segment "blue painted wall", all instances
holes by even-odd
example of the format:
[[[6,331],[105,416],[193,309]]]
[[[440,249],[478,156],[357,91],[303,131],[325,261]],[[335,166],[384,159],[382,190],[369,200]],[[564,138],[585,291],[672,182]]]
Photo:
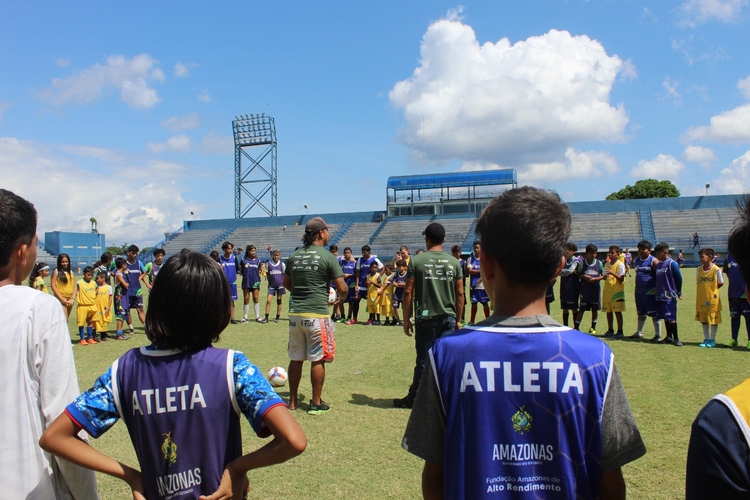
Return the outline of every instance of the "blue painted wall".
[[[56,256],[62,253],[67,253],[71,258],[71,266],[74,271],[80,266],[82,268],[95,263],[106,249],[106,240],[104,234],[77,233],[54,231],[45,233],[45,250],[49,253]]]

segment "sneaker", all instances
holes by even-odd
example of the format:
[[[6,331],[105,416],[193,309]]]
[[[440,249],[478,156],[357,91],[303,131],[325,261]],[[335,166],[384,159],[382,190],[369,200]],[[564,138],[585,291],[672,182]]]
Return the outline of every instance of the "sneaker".
[[[401,321],[397,321],[393,323],[392,322],[392,326],[403,326],[403,322]],[[750,346],[750,341],[749,344]]]
[[[391,326],[391,324],[390,320],[386,319],[382,324],[382,326]]]
[[[588,334],[595,335],[596,335],[596,331],[593,327],[588,330]]]
[[[129,330],[131,334],[134,334],[135,331],[133,326],[129,326]]]
[[[650,339],[651,342],[658,343],[662,342],[662,340],[660,336],[656,335]]]
[[[716,345],[716,341],[714,340],[709,340],[706,346],[706,347],[710,348],[714,348]]]
[[[606,338],[611,338],[615,337],[615,332],[612,330],[607,330],[604,334],[603,336]],[[588,332],[591,333],[591,332],[592,331]]]
[[[257,323],[264,324],[268,322],[268,320],[266,319],[256,318],[256,320],[255,320]]]
[[[123,334],[121,335],[116,337],[116,340],[120,341],[121,340],[129,340],[130,338],[131,337],[125,334]]]
[[[629,336],[629,338],[634,339],[638,339],[643,338],[643,334],[640,332],[635,332],[635,333]]]
[[[89,344],[97,344],[98,342],[97,340],[93,338],[88,338],[86,342]]]
[[[735,339],[730,339],[730,341],[726,344],[728,348],[729,347],[735,347],[738,345],[738,341]]]
[[[381,324],[380,320],[376,320],[371,324],[374,326],[381,326]]]
[[[110,337],[106,333],[102,333],[100,337],[100,341],[107,341]]]
[[[673,344],[674,346],[678,346],[678,347],[683,345],[682,342],[678,339],[676,339]]]
[[[89,345],[87,341],[83,339],[82,338],[79,342],[79,343],[81,346],[85,346]]]
[[[618,330],[614,336],[613,338],[616,339],[624,339],[624,334],[622,330]]]
[[[321,398],[319,406],[314,401],[310,401],[309,408],[307,413],[312,415],[316,415],[321,414],[331,409],[329,405],[327,405]]]
[[[706,339],[704,339],[704,341],[699,344],[699,347],[709,347],[710,340]]]
[[[460,327],[464,328],[462,327],[466,326],[466,322],[463,320],[461,320],[460,323]]]
[[[746,349],[750,349],[750,341],[749,340],[746,347],[748,348]]]
[[[231,320],[230,318],[230,323],[233,324],[238,324],[241,322],[233,318]],[[131,332],[132,334],[132,329]]]
[[[279,319],[278,317],[274,319],[274,321],[275,323],[279,323]]]
[[[412,400],[407,397],[400,399],[395,399],[393,400],[393,404],[395,408],[410,409],[413,407],[413,400]]]
[[[369,326],[373,324],[374,320],[370,319],[368,319],[368,320],[365,324],[365,326]]]
[[[351,319],[347,321],[343,324],[349,325],[352,325],[357,324],[357,320],[355,319]]]
[[[474,326],[474,322],[470,322],[465,326]]]
[[[243,317],[239,322],[242,323],[246,323],[248,322],[248,318]]]
[[[674,339],[671,337],[666,337],[663,342],[664,343],[668,344],[672,344],[674,343]]]

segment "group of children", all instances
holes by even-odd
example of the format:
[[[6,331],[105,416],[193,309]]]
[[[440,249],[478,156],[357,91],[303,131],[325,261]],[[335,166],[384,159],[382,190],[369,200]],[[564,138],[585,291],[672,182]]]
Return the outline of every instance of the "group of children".
[[[123,324],[129,325],[130,333],[134,332],[130,311],[136,309],[142,324],[145,320],[142,298],[142,284],[151,289],[155,277],[161,268],[165,254],[164,249],[158,248],[153,251],[154,260],[144,266],[137,258],[139,250],[137,246],[130,245],[127,258],[119,257],[115,259],[109,252],[105,252],[93,266],[87,266],[82,269],[82,278],[77,280],[71,269],[71,262],[69,254],[61,253],[57,258],[57,264],[50,278],[50,285],[53,293],[60,302],[68,319],[76,303],[76,322],[78,329],[79,345],[84,346],[95,344],[109,339],[109,325],[114,319],[116,323],[115,340],[129,340],[129,336],[123,332]],[[29,277],[29,286],[48,294],[44,279],[50,275],[50,269],[47,264],[39,262],[35,264]]]
[[[631,269],[617,244],[609,247],[605,263],[597,259],[598,248],[592,244],[587,245],[584,256],[576,256],[577,247],[573,242],[566,245],[566,262],[560,275],[560,298],[564,324],[568,327],[570,311],[573,313],[575,328],[580,330],[584,312],[591,311],[591,323],[588,333],[596,334],[598,311],[605,310],[608,329],[603,337],[624,339],[623,316],[625,309],[625,278]],[[650,242],[643,240],[637,244],[638,256],[630,262],[635,270],[635,300],[638,318],[637,331],[629,337],[635,339],[643,338],[643,329],[648,317],[652,318],[655,334],[651,341],[683,346],[678,334],[677,319],[677,301],[682,299],[682,275],[679,264],[671,258],[668,244],[662,242],[653,247]],[[745,286],[731,256],[727,256],[723,271],[716,264],[716,254],[710,247],[699,250],[700,265],[696,270],[696,318],[703,326],[704,340],[698,346],[709,348],[715,347],[717,330],[720,323],[722,306],[718,290],[724,285],[724,273],[728,274],[731,283],[729,297],[732,320],[732,338],[727,345],[737,346],[741,316],[745,316],[748,335],[748,348],[750,348],[750,309],[745,298]],[[662,339],[661,324],[663,319],[666,336]],[[614,331],[614,319],[617,327]]]

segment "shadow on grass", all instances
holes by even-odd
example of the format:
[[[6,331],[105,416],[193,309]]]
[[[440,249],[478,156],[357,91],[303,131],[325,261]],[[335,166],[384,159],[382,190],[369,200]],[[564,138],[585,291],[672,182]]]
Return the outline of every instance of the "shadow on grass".
[[[353,393],[351,399],[348,403],[363,406],[369,406],[374,408],[389,409],[393,409],[393,399],[375,399],[365,395]]]

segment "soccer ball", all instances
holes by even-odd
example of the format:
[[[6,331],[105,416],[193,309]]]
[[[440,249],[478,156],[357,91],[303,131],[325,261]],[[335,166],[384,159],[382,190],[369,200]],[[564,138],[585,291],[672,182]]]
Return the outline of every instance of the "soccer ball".
[[[329,289],[328,300],[328,304],[331,305],[337,300],[337,294],[335,289],[331,287]]]
[[[287,373],[284,368],[277,366],[271,368],[267,374],[267,378],[270,384],[274,387],[282,387],[286,384],[288,377]]]

